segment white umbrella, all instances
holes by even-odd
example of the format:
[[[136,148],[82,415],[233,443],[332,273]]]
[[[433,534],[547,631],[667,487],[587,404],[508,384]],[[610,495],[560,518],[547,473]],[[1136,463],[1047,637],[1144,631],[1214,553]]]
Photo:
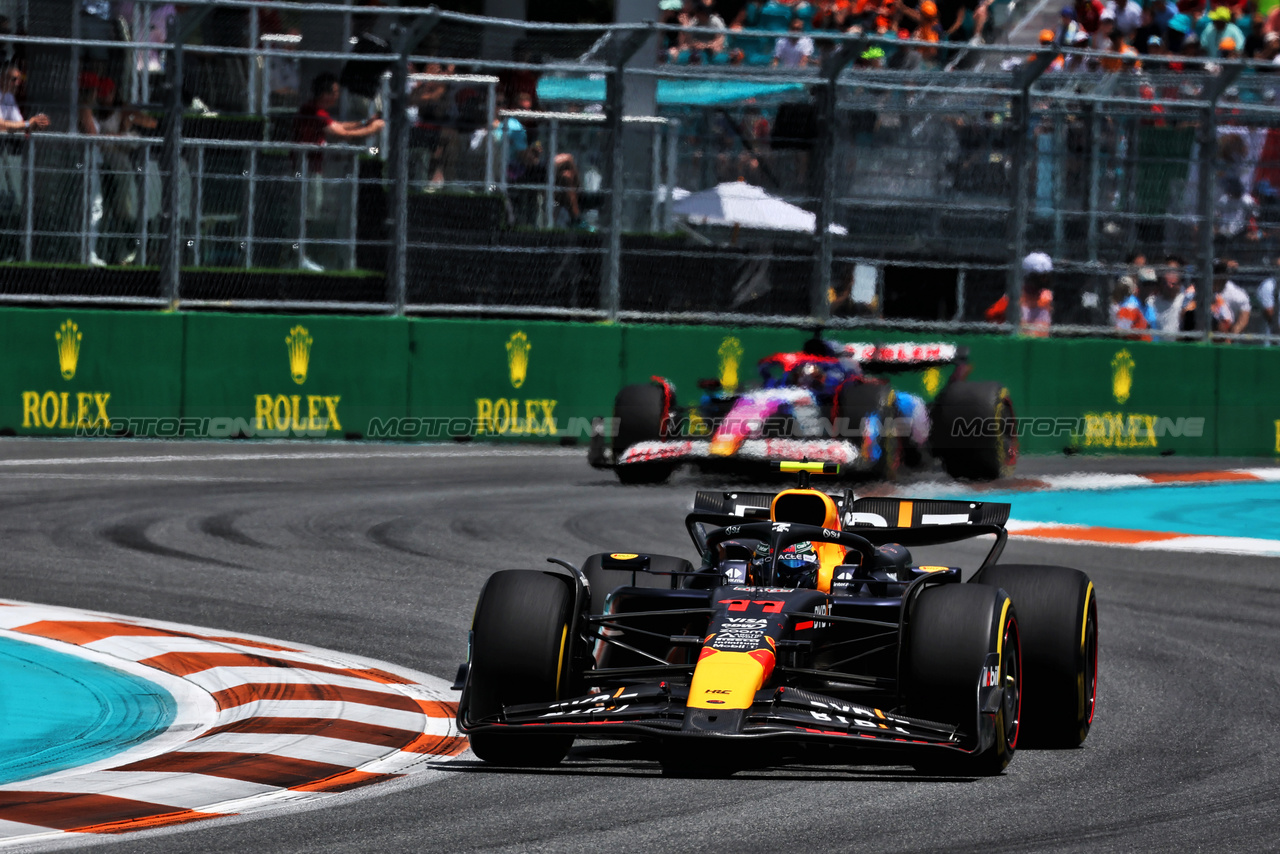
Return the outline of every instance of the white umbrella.
[[[761,188],[744,182],[727,182],[710,189],[694,193],[679,199],[677,193],[672,194],[677,198],[672,207],[673,214],[688,218],[692,222],[707,225],[734,226],[750,229],[783,231],[814,232],[816,220],[815,214],[771,195]],[[840,225],[832,224],[829,231],[834,234],[846,234],[847,230]]]

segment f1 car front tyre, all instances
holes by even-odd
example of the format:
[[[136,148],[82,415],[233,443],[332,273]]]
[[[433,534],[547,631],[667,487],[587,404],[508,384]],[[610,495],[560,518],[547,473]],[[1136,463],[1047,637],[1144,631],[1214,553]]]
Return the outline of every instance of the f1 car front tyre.
[[[614,414],[616,427],[613,443],[615,461],[620,460],[624,452],[634,444],[663,439],[664,428],[675,405],[674,392],[665,384],[644,383],[625,386],[615,397]],[[615,471],[620,481],[627,484],[648,484],[665,482],[674,470],[674,464],[663,462],[642,462],[615,466]]]
[[[483,588],[473,622],[470,667],[463,704],[468,722],[474,723],[498,714],[508,705],[555,701],[570,679],[572,598],[568,585],[554,576],[533,570],[510,570],[493,574]],[[561,762],[572,745],[572,736],[531,733],[516,729],[510,732],[480,731],[470,733],[471,748],[477,757],[489,763],[514,766],[550,766]]]
[[[962,382],[951,383],[940,393],[934,404],[931,416],[932,424],[930,442],[933,454],[941,460],[950,477],[978,480],[992,480],[1010,475],[1016,464],[1018,445],[1015,414],[1008,390],[998,382]]]
[[[997,588],[982,584],[946,584],[922,590],[911,611],[904,668],[908,715],[957,726],[969,755],[938,750],[937,755],[918,764],[919,769],[934,773],[992,776],[998,774],[1008,765],[1018,745],[1022,672],[1021,646],[1018,620],[1009,597]]]
[[[1060,566],[998,565],[989,567],[973,580],[1004,589],[1016,604],[1022,629],[1024,670],[1023,747],[1074,748],[1084,743],[1093,721],[1097,690],[1097,604],[1091,579],[1082,571]]]
[[[834,403],[832,424],[840,434],[835,438],[851,438],[861,442],[861,453],[870,463],[868,473],[877,479],[894,480],[901,466],[901,437],[897,436],[894,428],[896,423],[892,389],[886,385],[868,382],[846,381],[837,390]]]

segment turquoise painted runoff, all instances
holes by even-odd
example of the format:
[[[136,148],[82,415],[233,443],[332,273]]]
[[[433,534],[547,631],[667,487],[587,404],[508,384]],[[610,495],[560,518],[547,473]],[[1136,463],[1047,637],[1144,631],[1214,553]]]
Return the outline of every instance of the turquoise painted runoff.
[[[1022,521],[1051,522],[1137,530],[1280,540],[1280,483],[1247,482],[1190,486],[1161,486],[1115,489],[983,493],[981,499],[1012,504],[1011,518]],[[963,500],[974,500],[974,496],[962,496]]]
[[[0,635],[0,783],[10,783],[82,765],[112,756],[165,731],[176,717],[176,701],[157,683],[86,659]]]

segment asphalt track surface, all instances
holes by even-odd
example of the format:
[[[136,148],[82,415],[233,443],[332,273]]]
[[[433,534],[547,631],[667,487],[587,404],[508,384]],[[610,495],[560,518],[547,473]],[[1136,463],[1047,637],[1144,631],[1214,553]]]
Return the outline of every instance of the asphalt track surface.
[[[319,809],[83,843],[114,852],[590,851],[656,852],[682,850],[939,852],[1268,851],[1280,842],[1280,559],[1178,554],[1011,541],[1004,561],[1070,564],[1090,572],[1098,589],[1100,621],[1100,702],[1092,733],[1082,750],[1019,753],[1005,775],[990,779],[942,781],[903,768],[814,763],[740,772],[727,779],[667,779],[642,751],[620,745],[581,743],[559,769],[517,773],[489,769],[466,755],[420,785],[377,787]],[[717,483],[686,475],[663,487],[623,488],[608,473],[589,470],[580,451],[496,453],[479,445],[430,448],[11,441],[0,442],[0,596],[254,633],[373,657],[450,678],[465,655],[466,634],[478,589],[494,569],[539,566],[548,554],[576,561],[603,549],[692,554],[681,523],[695,488]],[[1135,464],[1027,460],[1023,474]],[[1157,465],[1195,467],[1194,461],[1154,461]]]

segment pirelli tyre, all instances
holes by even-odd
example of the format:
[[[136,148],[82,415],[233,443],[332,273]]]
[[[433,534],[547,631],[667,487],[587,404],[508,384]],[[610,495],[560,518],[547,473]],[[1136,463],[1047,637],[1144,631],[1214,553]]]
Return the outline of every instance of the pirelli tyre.
[[[908,714],[914,717],[956,725],[968,754],[939,750],[931,757],[917,761],[918,769],[931,773],[989,776],[1001,773],[1013,756],[1019,742],[1022,665],[1019,623],[1013,604],[1004,591],[990,585],[953,583],[930,587],[922,591],[911,607],[903,668]]]
[[[615,430],[613,444],[616,474],[621,482],[629,484],[648,484],[665,482],[675,469],[675,465],[667,462],[648,462],[621,464],[625,450],[638,443],[662,439],[676,404],[674,390],[665,383],[652,382],[626,386],[616,395],[614,407]]]
[[[837,434],[834,438],[849,440],[859,443],[860,452],[869,465],[863,470],[876,479],[895,480],[901,467],[902,453],[901,437],[897,435],[893,391],[888,385],[857,381],[847,381],[837,388],[832,411],[832,426]]]
[[[507,570],[492,574],[482,590],[473,621],[469,674],[461,704],[467,724],[473,724],[500,713],[505,706],[558,700],[570,682],[571,643],[572,595],[565,581],[553,575],[533,570]],[[471,748],[477,757],[489,763],[513,766],[551,766],[560,762],[572,746],[573,736],[518,730],[510,732],[480,731],[470,733]]]
[[[1071,748],[1081,745],[1088,736],[1096,709],[1098,631],[1097,602],[1093,584],[1086,573],[1067,567],[1043,565],[995,565],[984,570],[974,580],[1004,589],[1017,605],[1021,631],[1024,668],[1022,747]]]
[[[1018,444],[1016,418],[1011,398],[1006,387],[997,382],[962,382],[951,383],[939,394],[931,413],[931,449],[951,477],[978,480],[993,480],[1011,474],[1017,462]]]

